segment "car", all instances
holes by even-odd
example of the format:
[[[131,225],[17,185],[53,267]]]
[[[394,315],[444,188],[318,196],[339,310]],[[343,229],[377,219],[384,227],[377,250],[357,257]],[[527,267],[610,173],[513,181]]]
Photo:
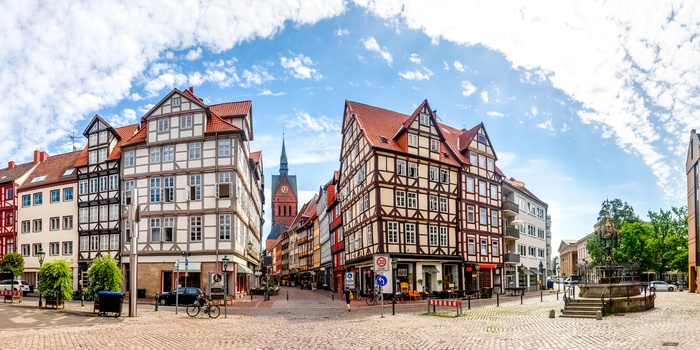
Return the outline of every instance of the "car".
[[[205,295],[203,291],[199,288],[191,287],[182,287],[177,289],[177,301],[178,305],[184,305],[193,304],[198,297],[204,297]],[[172,290],[159,296],[159,301],[160,305],[176,305],[176,290]]]
[[[668,291],[672,292],[672,291],[676,290],[676,287],[663,281],[650,281],[648,287],[649,285],[650,290],[658,292],[663,291]]]
[[[14,279],[14,286],[13,284],[13,280],[8,279],[0,281],[0,291],[7,291],[11,290],[16,291],[21,291],[25,297],[30,291],[30,286],[26,281],[18,279]]]

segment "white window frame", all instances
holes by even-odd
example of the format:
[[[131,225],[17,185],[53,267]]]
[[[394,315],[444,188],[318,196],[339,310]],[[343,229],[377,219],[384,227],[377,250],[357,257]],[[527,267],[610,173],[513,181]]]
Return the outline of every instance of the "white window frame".
[[[438,246],[439,240],[438,227],[436,226],[431,226],[433,225],[429,226],[429,246]]]
[[[418,147],[418,135],[408,133],[408,146],[411,147]]]
[[[407,200],[406,202],[407,208],[413,209],[417,209],[417,193],[413,192],[407,192],[406,194]]]
[[[439,232],[440,246],[448,246],[448,228],[446,227],[439,227]]]
[[[399,224],[398,222],[390,221],[391,222],[387,222],[387,242],[395,244],[395,243],[399,243]]]
[[[161,162],[161,148],[159,147],[151,147],[149,150],[149,164],[160,164]]]
[[[408,244],[415,244],[416,242],[416,224],[412,223],[406,223],[405,226],[405,243]]]
[[[471,238],[469,238],[468,241],[468,255],[474,255],[476,254],[476,250],[475,239]]]
[[[433,152],[439,152],[440,150],[440,141],[436,139],[431,139],[430,142],[430,151]]]
[[[395,193],[396,206],[399,207],[405,207],[406,205],[406,192],[397,190]]]
[[[188,144],[188,160],[196,160],[201,159],[201,142],[193,142]]]
[[[499,225],[499,220],[498,215],[499,217],[499,212],[496,210],[491,209],[491,226],[494,227],[498,227]]]
[[[169,117],[165,117],[157,120],[157,132],[161,133],[166,132],[168,132],[170,128],[170,123],[169,125],[170,120]]]
[[[124,167],[133,167],[135,164],[135,151],[132,150],[124,152]]]
[[[475,207],[471,205],[468,205],[467,208],[467,222],[474,223],[475,221]]]
[[[193,127],[193,115],[191,114],[186,114],[188,115],[184,115],[180,116],[180,128],[183,129],[192,129]]]
[[[418,164],[416,163],[409,162],[407,166],[408,171],[407,173],[409,178],[418,178]]]
[[[406,161],[404,160],[397,159],[396,162],[396,168],[395,170],[397,175],[405,176],[407,167],[406,166]]]
[[[231,139],[218,139],[217,149],[217,153],[218,157],[230,157],[231,155]]]

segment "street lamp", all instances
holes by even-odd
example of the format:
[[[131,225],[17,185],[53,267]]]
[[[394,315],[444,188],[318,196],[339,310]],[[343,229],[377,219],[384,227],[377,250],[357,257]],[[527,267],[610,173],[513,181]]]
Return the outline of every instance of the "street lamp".
[[[544,270],[543,263],[541,260],[539,263],[539,269],[541,277],[540,282],[540,289],[544,290]]]
[[[322,283],[322,287],[325,291],[327,285],[326,280],[325,270],[326,270],[324,266],[320,267],[321,277]]]
[[[191,252],[189,251],[183,251],[182,254],[183,257],[185,257],[185,275],[184,286],[186,289],[187,285],[188,269],[188,259],[190,255],[191,257]]]
[[[520,274],[518,281],[519,286],[517,287],[521,287],[520,284],[520,282],[521,278],[524,282],[525,280],[524,274],[525,272],[525,268],[524,263],[521,263],[520,267],[519,268],[521,276]],[[526,282],[525,284],[527,284]]]
[[[559,293],[560,289],[560,286],[562,281],[561,279],[560,270],[560,266],[558,265],[556,269],[557,271],[557,290]]]
[[[228,273],[227,275],[228,265],[229,259],[225,255],[222,259],[223,264],[224,278],[224,302],[225,318],[227,318],[227,293],[228,295],[227,288],[227,279]]]
[[[39,252],[37,254],[40,267],[39,268],[39,272],[37,273],[38,281],[39,282],[40,277],[39,273],[44,261],[45,255],[45,251],[44,253],[43,248],[40,248]],[[43,291],[39,290],[39,307],[42,307],[42,292]],[[39,285],[39,283],[36,284]]]

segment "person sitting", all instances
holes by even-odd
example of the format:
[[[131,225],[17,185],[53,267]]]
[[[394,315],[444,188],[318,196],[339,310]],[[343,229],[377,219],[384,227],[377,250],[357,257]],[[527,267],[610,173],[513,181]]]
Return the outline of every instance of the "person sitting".
[[[509,283],[509,286],[508,295],[514,295],[515,291],[515,286],[514,281],[511,280]]]

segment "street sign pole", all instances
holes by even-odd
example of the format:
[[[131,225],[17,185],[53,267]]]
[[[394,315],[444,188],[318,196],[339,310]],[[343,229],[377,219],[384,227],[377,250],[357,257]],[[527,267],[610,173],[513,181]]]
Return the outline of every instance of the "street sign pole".
[[[380,287],[381,309],[381,317],[379,318],[384,318],[384,308],[383,287]]]

